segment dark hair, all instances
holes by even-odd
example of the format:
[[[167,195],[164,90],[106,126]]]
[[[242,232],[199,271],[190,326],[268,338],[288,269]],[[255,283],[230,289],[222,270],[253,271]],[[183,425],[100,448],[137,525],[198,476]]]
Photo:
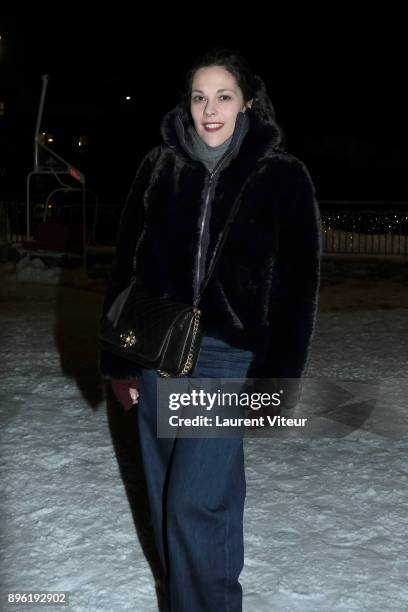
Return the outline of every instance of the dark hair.
[[[219,66],[223,67],[234,76],[242,92],[245,104],[252,99],[256,88],[255,76],[248,61],[238,50],[230,47],[215,47],[197,58],[186,74],[184,84],[184,89],[181,95],[181,104],[186,118],[191,122],[190,107],[192,85],[195,74],[200,68],[214,66]]]

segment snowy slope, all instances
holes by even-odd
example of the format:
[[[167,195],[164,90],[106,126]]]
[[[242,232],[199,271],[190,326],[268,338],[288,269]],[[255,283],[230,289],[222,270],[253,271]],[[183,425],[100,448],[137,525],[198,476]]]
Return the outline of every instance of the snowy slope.
[[[70,591],[70,608],[46,607],[50,610],[67,609],[77,612],[152,612],[158,609],[154,581],[155,558],[150,535],[140,457],[137,451],[135,413],[122,413],[116,403],[108,396],[97,374],[95,358],[95,314],[101,299],[98,293],[21,283],[14,286],[0,297],[1,376],[0,397],[1,441],[1,570],[2,612],[43,608],[5,604],[4,592],[25,590]],[[246,562],[241,578],[245,612],[404,611],[408,609],[407,462],[408,442],[404,400],[406,393],[408,309],[320,313],[308,376],[341,381],[363,383],[342,399],[344,407],[338,402],[326,411],[307,404],[297,410],[319,425],[311,436],[278,434],[270,438],[246,438],[247,494],[245,521]]]

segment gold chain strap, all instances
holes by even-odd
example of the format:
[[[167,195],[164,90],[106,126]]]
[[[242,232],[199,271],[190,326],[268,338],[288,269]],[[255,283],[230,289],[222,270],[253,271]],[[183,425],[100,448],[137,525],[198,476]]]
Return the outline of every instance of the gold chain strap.
[[[193,366],[194,347],[198,333],[201,314],[201,310],[197,308],[194,308],[194,317],[192,337],[188,355],[185,363],[183,368],[179,374],[173,375],[163,370],[157,370],[157,371],[161,377],[165,378],[173,376],[178,377],[184,376],[190,372]]]

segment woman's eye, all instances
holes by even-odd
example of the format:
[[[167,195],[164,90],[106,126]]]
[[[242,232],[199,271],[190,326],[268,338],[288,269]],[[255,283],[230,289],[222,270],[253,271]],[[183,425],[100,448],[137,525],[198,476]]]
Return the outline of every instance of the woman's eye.
[[[203,96],[199,96],[197,95],[193,97],[193,101],[195,102],[199,102],[203,100],[204,99]],[[224,99],[229,100],[231,99],[231,96],[227,95],[222,95],[221,94],[220,99]]]

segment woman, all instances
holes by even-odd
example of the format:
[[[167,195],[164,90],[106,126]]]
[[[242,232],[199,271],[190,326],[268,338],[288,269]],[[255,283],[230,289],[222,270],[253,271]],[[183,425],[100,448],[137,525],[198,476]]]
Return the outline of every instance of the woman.
[[[201,301],[203,340],[197,364],[191,375],[201,377],[252,378],[268,386],[271,379],[300,379],[305,373],[318,303],[320,247],[320,219],[313,185],[304,163],[284,151],[282,133],[276,122],[273,107],[261,79],[252,73],[247,61],[235,50],[215,49],[198,60],[187,74],[184,96],[178,106],[165,115],[160,128],[164,143],[148,153],[139,167],[120,220],[116,256],[104,305],[105,312],[119,292],[127,286],[134,270],[139,281],[152,292],[190,305],[199,291],[231,207],[238,197],[241,206]],[[167,580],[167,605],[170,612],[238,612],[242,610],[242,590],[238,579],[244,563],[243,526],[245,480],[242,438],[156,438],[156,371],[142,369],[125,360],[101,351],[100,368],[103,377],[112,379],[113,390],[126,408],[138,402],[139,432],[155,537]]]

